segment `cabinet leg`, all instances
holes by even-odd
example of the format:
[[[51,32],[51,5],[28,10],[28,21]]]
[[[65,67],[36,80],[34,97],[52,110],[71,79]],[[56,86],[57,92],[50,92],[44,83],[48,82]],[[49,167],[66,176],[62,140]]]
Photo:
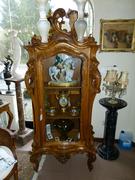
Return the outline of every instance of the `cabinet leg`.
[[[88,156],[87,165],[90,172],[93,168],[93,164],[92,164],[96,159],[96,155],[94,154],[88,153],[87,156]]]
[[[33,168],[37,173],[38,169],[41,156],[39,155],[33,155],[30,157],[30,161],[31,161],[33,165]]]

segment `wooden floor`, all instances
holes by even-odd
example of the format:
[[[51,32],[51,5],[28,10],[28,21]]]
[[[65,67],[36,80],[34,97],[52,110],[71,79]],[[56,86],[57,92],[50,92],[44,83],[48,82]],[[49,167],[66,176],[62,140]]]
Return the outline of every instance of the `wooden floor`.
[[[97,154],[97,158],[94,164],[94,168],[90,173],[87,167],[87,158],[85,154],[83,155],[78,155],[74,156],[65,164],[64,165],[60,163],[52,156],[46,156],[46,160],[44,162],[42,169],[39,171],[37,180],[135,180],[135,148],[131,149],[133,150],[122,150],[121,149],[119,158],[116,160],[111,161],[105,160],[101,158]]]

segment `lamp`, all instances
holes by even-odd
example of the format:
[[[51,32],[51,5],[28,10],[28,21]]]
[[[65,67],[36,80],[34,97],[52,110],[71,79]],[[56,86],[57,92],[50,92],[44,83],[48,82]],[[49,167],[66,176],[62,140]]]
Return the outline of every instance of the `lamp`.
[[[111,70],[107,70],[104,80],[103,86],[103,90],[105,90],[105,93],[109,95],[112,98],[108,101],[112,104],[116,104],[117,103],[117,99],[116,96],[117,94],[119,98],[123,96],[126,92],[127,87],[128,83],[128,72],[123,71],[119,73],[118,72],[118,71],[113,69]]]

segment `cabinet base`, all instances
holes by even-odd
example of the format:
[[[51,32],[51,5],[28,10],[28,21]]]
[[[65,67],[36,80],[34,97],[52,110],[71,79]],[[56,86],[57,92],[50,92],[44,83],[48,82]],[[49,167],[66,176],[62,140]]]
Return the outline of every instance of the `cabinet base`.
[[[32,146],[34,147],[35,150],[36,148],[36,152],[32,152],[32,153],[30,157],[30,160],[32,164],[33,162],[33,167],[35,171],[38,171],[39,167],[40,160],[43,154],[44,155],[53,155],[59,162],[63,164],[67,163],[67,161],[71,158],[72,158],[73,155],[86,153],[88,159],[87,160],[87,166],[89,171],[91,171],[93,168],[93,163],[96,159],[96,155],[95,150],[92,152],[79,152],[81,153],[77,152],[64,153],[61,151],[58,152],[60,153],[50,152],[50,154],[48,150],[46,154],[46,152],[42,152],[46,149],[42,150],[44,149],[38,149],[38,150],[37,152],[37,147]]]
[[[100,157],[106,160],[116,160],[119,156],[119,149],[118,151],[117,147],[113,146],[114,147],[109,148],[105,145],[104,144],[100,144],[97,148],[97,152]]]

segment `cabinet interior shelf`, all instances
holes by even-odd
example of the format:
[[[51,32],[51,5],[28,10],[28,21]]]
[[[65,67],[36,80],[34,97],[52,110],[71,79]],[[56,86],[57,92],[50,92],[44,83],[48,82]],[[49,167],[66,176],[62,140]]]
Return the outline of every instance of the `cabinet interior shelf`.
[[[78,119],[81,117],[79,115],[75,116],[73,116],[69,113],[67,112],[65,113],[57,113],[53,116],[49,115],[46,115],[46,118],[49,119]]]
[[[51,90],[51,89],[55,90],[53,89],[60,90],[58,89],[64,90],[68,90],[81,89],[80,83],[78,86],[69,86],[65,87],[61,86],[49,86],[46,82],[45,84],[45,89]]]
[[[80,132],[78,128],[74,128],[68,132],[67,133],[67,139],[66,140],[62,139],[61,138],[61,134],[57,129],[53,128],[52,131],[52,139],[48,139],[46,135],[47,141],[48,142],[54,143],[59,142],[63,142],[74,143],[79,141],[80,139],[79,131]]]

